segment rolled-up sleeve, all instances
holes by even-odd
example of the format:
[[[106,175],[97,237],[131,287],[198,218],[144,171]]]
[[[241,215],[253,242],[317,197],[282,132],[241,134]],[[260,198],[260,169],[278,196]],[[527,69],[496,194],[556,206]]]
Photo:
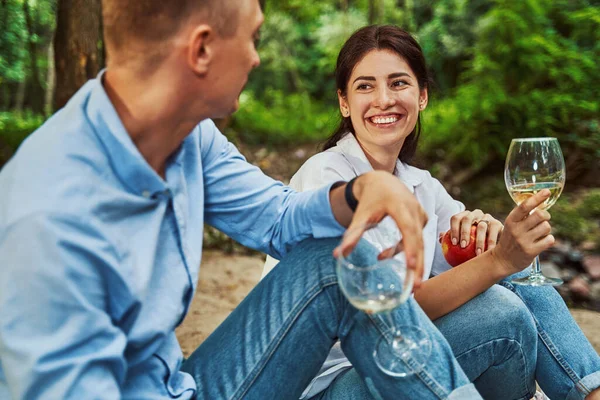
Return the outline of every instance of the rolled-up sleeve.
[[[4,374],[13,398],[22,399],[120,398],[120,387],[126,377],[126,365],[123,354],[126,344],[125,334],[114,325],[107,311],[108,303],[109,271],[119,264],[117,254],[101,235],[87,224],[61,216],[35,215],[18,220],[0,232],[0,357]]]
[[[278,258],[282,257],[291,246],[308,237],[322,238],[342,235],[344,229],[336,220],[333,214],[329,198],[331,183],[314,191],[298,193],[265,175],[260,169],[248,163],[235,147],[218,131],[212,122],[204,122],[201,126],[201,144],[205,197],[205,221],[244,245],[264,252]]]

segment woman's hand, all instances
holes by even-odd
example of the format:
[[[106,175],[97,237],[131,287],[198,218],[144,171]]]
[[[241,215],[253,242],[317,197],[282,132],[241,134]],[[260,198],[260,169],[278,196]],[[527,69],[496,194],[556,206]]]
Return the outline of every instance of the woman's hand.
[[[546,188],[531,197],[512,210],[506,219],[504,229],[496,247],[491,251],[506,272],[507,276],[522,270],[531,264],[536,256],[554,245],[555,239],[551,234],[550,215],[546,210],[535,209],[550,197],[550,192]]]
[[[473,211],[464,211],[455,215],[451,219],[451,240],[454,245],[460,243],[461,248],[465,248],[470,242],[471,225],[477,224],[476,243],[476,254],[480,255],[485,249],[490,250],[495,247],[503,227],[502,223],[489,214],[484,214],[482,210],[477,209]]]

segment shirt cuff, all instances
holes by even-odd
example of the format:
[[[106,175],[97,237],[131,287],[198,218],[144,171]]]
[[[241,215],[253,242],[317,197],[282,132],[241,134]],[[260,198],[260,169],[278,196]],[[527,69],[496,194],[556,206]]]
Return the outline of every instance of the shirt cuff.
[[[344,233],[346,228],[337,221],[334,216],[329,197],[331,188],[336,183],[334,182],[315,191],[311,204],[313,205],[311,212],[311,227],[313,238],[323,238],[340,236]]]

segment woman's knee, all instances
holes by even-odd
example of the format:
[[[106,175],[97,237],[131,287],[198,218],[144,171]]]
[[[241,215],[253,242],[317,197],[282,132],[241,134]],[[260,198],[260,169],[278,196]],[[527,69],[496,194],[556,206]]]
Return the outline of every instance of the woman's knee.
[[[517,295],[508,289],[499,285],[495,285],[479,296],[487,318],[482,319],[491,325],[490,328],[502,335],[515,339],[522,337],[536,337],[537,331],[534,318],[527,306]]]
[[[452,312],[434,322],[451,344],[456,354],[462,354],[474,346],[496,340],[511,340],[528,347],[535,347],[537,340],[537,332],[534,319],[527,307],[516,294],[505,288],[498,285],[495,285]]]

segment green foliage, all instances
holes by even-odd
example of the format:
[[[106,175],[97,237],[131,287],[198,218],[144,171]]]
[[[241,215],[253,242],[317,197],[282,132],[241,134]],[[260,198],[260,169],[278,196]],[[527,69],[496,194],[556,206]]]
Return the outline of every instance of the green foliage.
[[[582,199],[581,204],[579,208],[582,216],[586,218],[600,220],[600,189],[593,189],[588,192],[586,196]]]
[[[6,0],[4,5],[0,5],[0,85],[25,81],[31,72],[31,59],[28,45],[30,41],[38,46],[38,50],[34,57],[36,63],[43,73],[48,67],[46,47],[52,39],[55,23],[56,0]],[[23,4],[27,1],[32,24],[32,33],[28,31]],[[43,80],[43,76],[38,77]]]
[[[269,89],[260,101],[253,96],[251,92],[243,93],[240,99],[240,109],[235,115],[234,128],[242,139],[248,143],[258,143],[281,144],[292,143],[297,144],[324,139],[333,129],[337,115],[334,108],[325,106],[314,100],[306,93],[298,93],[286,94],[281,91]]]
[[[477,38],[477,21],[490,9],[492,2],[488,0],[444,0],[436,2],[432,19],[424,24],[417,34],[432,73],[436,91],[445,95],[457,85],[460,74],[466,70],[468,61],[472,56],[472,48]]]
[[[20,114],[8,112],[0,112],[0,143],[9,148],[13,153],[21,143],[28,135],[39,127],[44,122],[44,117],[39,115],[34,115],[30,113],[26,113]]]
[[[261,30],[261,42],[259,50],[262,66],[254,72],[242,97],[240,111],[234,115],[233,129],[247,142],[276,144],[299,143],[323,139],[335,128],[337,113],[337,99],[333,74],[339,49],[351,33],[366,23],[366,15],[353,8],[346,12],[338,11],[333,4],[323,2],[307,8],[303,2],[286,1],[267,4],[265,22]]]
[[[600,250],[600,190],[596,189],[577,194],[564,194],[551,210],[552,218],[553,232],[556,236],[570,241],[577,245],[587,241],[594,243],[596,249]]]
[[[583,165],[600,157],[600,114],[597,91],[600,74],[600,6],[593,0],[401,0],[323,0],[316,2],[301,0],[266,0],[260,52],[263,64],[252,75],[243,97],[241,110],[233,116],[231,127],[237,135],[252,143],[291,144],[323,139],[336,127],[338,112],[333,74],[338,51],[351,33],[372,19],[379,23],[392,23],[411,30],[422,45],[435,82],[430,89],[430,103],[423,115],[424,131],[419,154],[432,165],[442,162],[457,170],[467,169],[481,170],[502,160],[512,137],[535,136],[553,136],[559,138],[567,159]],[[46,50],[54,28],[56,0],[27,0],[34,24],[33,31],[29,37],[23,13],[24,0],[4,0],[0,9],[0,105],[14,104],[14,92],[16,83],[30,80],[30,61],[26,44],[29,39],[38,45],[37,64],[42,75],[47,65]]]
[[[451,142],[454,146],[448,150],[449,161],[464,166],[484,167],[490,160],[503,158],[511,138],[518,137],[548,136],[557,137],[566,149],[578,148],[585,162],[599,156],[600,134],[598,119],[597,84],[600,74],[597,64],[600,55],[597,41],[590,41],[576,25],[581,24],[595,32],[600,30],[598,10],[581,2],[575,13],[573,1],[528,0],[518,2],[510,1],[496,1],[494,5],[477,23],[477,38],[472,48],[472,57],[466,64],[466,69],[460,76],[460,82],[451,95],[440,101],[433,101],[426,117],[428,134],[424,141],[425,153]]]
[[[26,29],[25,20],[20,2],[11,0],[6,2],[5,6],[0,8],[0,24],[2,27],[0,30],[0,86],[4,82],[16,82],[21,81],[25,78],[24,69],[24,61],[27,54],[24,44],[26,35]]]
[[[7,112],[0,112],[0,170],[5,162],[12,156],[22,142],[28,135],[39,127],[44,122],[44,117],[39,115],[35,115],[29,112],[20,114]]]
[[[38,128],[44,121],[44,116],[34,114],[27,112],[20,114],[8,112],[2,112],[0,115],[0,136],[4,142],[16,148],[26,136]]]

